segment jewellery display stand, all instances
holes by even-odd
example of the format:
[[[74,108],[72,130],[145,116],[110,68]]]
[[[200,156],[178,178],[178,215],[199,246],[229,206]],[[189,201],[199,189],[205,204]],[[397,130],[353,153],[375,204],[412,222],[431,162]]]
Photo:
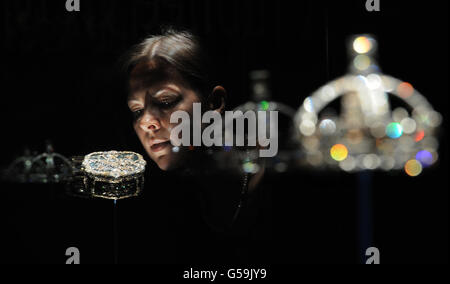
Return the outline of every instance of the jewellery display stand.
[[[302,165],[320,170],[341,170],[351,173],[357,173],[357,220],[359,247],[359,254],[363,263],[366,249],[373,247],[372,175],[375,170],[390,171],[403,170],[410,176],[418,176],[423,169],[432,165],[438,160],[438,142],[436,135],[443,118],[431,105],[411,84],[381,73],[376,61],[377,49],[377,41],[371,35],[358,35],[351,38],[348,45],[348,52],[351,58],[349,74],[329,82],[305,99],[295,116],[295,121],[302,152],[306,154]],[[337,99],[341,99],[341,113],[337,116],[335,111],[329,111],[329,105]],[[403,106],[398,107],[391,111],[390,95],[401,101]]]
[[[96,152],[83,156],[75,156],[71,158],[73,167],[73,175],[67,185],[67,192],[73,196],[85,198],[96,198],[113,200],[113,250],[114,264],[118,263],[119,238],[118,233],[118,200],[139,196],[144,186],[144,174],[146,162],[140,154],[132,152],[106,151],[108,152]]]

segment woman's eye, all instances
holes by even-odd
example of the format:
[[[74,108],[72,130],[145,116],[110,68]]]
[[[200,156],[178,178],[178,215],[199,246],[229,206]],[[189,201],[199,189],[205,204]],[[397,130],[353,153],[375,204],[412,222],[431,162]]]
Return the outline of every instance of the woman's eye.
[[[174,107],[179,101],[178,97],[177,99],[165,99],[157,101],[154,103],[159,107],[164,109],[168,109]]]
[[[173,101],[162,101],[158,102],[159,106],[161,106],[167,108],[171,107],[173,105]]]
[[[134,120],[136,120],[142,115],[143,111],[141,108],[140,110],[138,110],[132,111],[132,115]]]

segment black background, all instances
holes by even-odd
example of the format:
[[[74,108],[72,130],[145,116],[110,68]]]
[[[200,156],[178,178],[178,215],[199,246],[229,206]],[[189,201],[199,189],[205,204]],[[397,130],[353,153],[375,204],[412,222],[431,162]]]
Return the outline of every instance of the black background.
[[[229,108],[249,100],[248,72],[257,69],[270,69],[273,98],[297,108],[310,93],[330,80],[347,73],[346,41],[351,34],[371,33],[379,39],[379,62],[384,73],[412,83],[445,118],[440,140],[440,163],[417,178],[407,177],[404,173],[390,174],[375,172],[372,176],[374,215],[374,245],[380,249],[383,263],[424,262],[448,262],[448,147],[446,134],[448,99],[448,1],[381,1],[381,12],[366,12],[365,1],[169,1],[93,1],[81,0],[81,11],[69,13],[65,9],[65,1],[44,1],[6,0],[1,2],[1,78],[2,166],[6,165],[26,147],[39,152],[44,150],[44,140],[51,139],[57,152],[68,156],[106,149],[130,149],[142,152],[128,119],[123,86],[117,64],[119,57],[131,46],[147,35],[156,32],[161,24],[170,24],[190,29],[202,38],[216,65],[216,79],[229,91]],[[357,176],[341,173],[318,173],[305,171],[268,176],[265,180],[272,206],[273,219],[267,218],[266,230],[252,252],[264,262],[360,262],[356,226]],[[42,186],[2,184],[1,262],[20,262],[65,263],[65,248],[76,245],[82,252],[82,263],[112,262],[112,203],[105,201],[74,200],[64,196],[57,186]],[[168,263],[194,260],[172,258],[170,252],[182,237],[159,234],[168,225],[161,216],[166,203],[190,202],[180,197],[177,201],[163,199],[176,194],[168,184],[169,193],[162,194],[159,186],[150,187],[141,199],[123,201],[120,205],[120,262]],[[216,262],[245,262],[246,256],[229,259],[211,259]],[[150,166],[155,180],[165,174]],[[219,251],[220,241],[207,243]],[[249,245],[238,243],[236,247]]]

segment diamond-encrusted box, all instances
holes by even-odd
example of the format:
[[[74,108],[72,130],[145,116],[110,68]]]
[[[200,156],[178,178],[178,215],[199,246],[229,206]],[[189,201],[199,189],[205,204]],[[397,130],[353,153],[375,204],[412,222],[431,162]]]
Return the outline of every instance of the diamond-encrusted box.
[[[144,174],[146,163],[140,154],[128,151],[109,151],[105,152],[96,152],[86,155],[82,163],[82,168],[85,174],[84,181],[85,188],[90,191],[93,197],[109,199],[123,199],[139,195],[144,185]]]

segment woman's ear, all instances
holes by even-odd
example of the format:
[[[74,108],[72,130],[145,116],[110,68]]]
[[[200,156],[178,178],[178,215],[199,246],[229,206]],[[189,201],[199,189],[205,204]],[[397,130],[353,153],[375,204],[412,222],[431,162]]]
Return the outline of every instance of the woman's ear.
[[[222,86],[216,86],[211,93],[208,98],[208,105],[210,110],[214,110],[222,114],[224,112],[226,104],[226,100],[227,96],[226,91]]]

